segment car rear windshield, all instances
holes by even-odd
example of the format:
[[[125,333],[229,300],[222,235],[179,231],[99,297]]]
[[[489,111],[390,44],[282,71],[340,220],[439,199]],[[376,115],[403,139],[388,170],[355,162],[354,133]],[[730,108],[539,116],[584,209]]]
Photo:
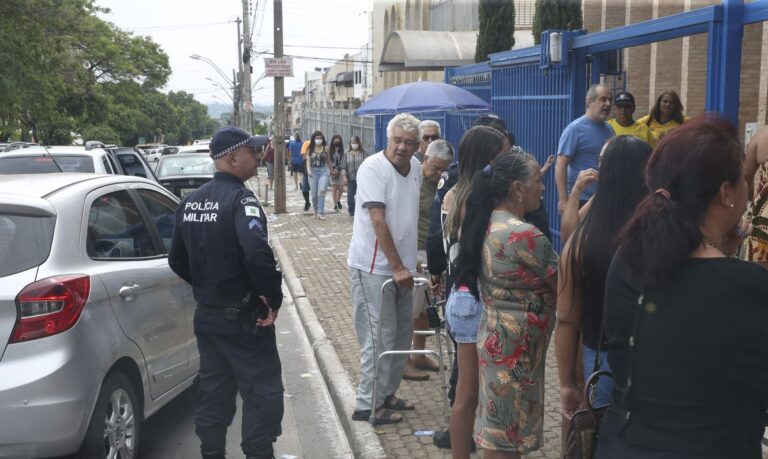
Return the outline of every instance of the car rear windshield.
[[[0,174],[33,174],[42,173],[71,172],[94,173],[94,167],[93,160],[90,156],[74,155],[56,155],[55,159],[49,156],[24,156],[4,157],[0,156]]]
[[[194,156],[180,157],[166,156],[161,163],[157,175],[158,177],[187,175],[213,175],[215,170],[213,159],[207,156],[201,155],[198,157]]]
[[[20,272],[39,265],[46,260],[51,248],[55,223],[55,217],[35,217],[10,214],[0,214],[0,278]]]

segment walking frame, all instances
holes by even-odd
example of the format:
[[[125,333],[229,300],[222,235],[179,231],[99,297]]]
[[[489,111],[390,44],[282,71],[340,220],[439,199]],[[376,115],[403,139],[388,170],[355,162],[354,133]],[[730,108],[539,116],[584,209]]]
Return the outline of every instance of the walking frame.
[[[443,404],[443,418],[445,422],[449,422],[449,412],[447,396],[447,390],[448,386],[445,376],[445,362],[443,356],[443,338],[448,335],[444,328],[442,322],[438,320],[436,324],[430,321],[431,330],[414,330],[414,335],[431,336],[435,336],[438,350],[436,351],[430,349],[420,350],[392,350],[383,352],[379,354],[379,343],[381,335],[382,322],[384,302],[384,292],[386,288],[394,283],[394,279],[389,279],[382,284],[378,330],[374,347],[374,374],[372,395],[371,412],[369,420],[370,424],[374,425],[376,420],[376,411],[375,402],[377,399],[377,391],[379,367],[379,363],[382,357],[388,356],[407,355],[430,355],[435,356],[438,360],[441,393]],[[418,277],[414,279],[414,288],[428,285],[427,279],[422,277]],[[427,292],[425,291],[428,307],[433,307]]]

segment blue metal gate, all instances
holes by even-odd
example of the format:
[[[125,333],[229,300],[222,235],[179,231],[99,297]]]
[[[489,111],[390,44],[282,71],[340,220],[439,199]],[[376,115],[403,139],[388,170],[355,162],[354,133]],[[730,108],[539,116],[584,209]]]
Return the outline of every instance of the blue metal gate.
[[[571,120],[571,97],[568,67],[540,69],[539,46],[524,50],[495,54],[491,56],[492,77],[492,104],[497,115],[504,119],[510,132],[514,134],[517,144],[536,157],[540,164],[544,164],[548,156],[556,154],[560,135]],[[544,178],[546,189],[544,201],[550,221],[550,227],[553,237],[553,245],[559,249],[560,245],[560,220],[558,214],[558,197],[555,182],[553,166]]]

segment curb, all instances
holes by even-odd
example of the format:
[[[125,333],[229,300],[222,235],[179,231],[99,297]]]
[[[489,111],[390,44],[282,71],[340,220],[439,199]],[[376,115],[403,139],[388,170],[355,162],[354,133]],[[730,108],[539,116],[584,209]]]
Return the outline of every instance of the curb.
[[[313,349],[314,354],[327,385],[330,395],[351,448],[355,457],[365,459],[387,458],[379,438],[370,424],[366,422],[352,421],[356,391],[331,342],[328,338],[314,311],[311,303],[307,297],[302,284],[295,272],[290,258],[277,237],[272,237],[271,242],[286,284],[292,296],[300,319]]]

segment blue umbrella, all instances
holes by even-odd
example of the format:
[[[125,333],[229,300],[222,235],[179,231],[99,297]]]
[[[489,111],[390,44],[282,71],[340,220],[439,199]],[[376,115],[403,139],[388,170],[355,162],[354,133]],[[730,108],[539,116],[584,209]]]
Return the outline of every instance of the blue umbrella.
[[[409,113],[441,111],[453,112],[458,111],[491,111],[491,105],[465,89],[449,84],[425,81],[420,81],[396,86],[384,91],[367,102],[354,112],[355,116],[368,115],[384,115],[401,113],[405,112]]]

